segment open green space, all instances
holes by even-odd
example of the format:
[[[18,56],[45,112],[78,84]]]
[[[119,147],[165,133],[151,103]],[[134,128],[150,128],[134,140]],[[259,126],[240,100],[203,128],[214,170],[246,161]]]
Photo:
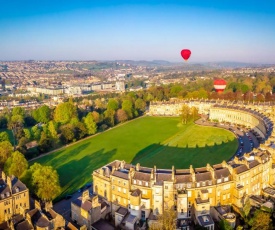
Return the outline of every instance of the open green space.
[[[195,167],[200,167],[204,166],[208,163],[212,164],[219,163],[223,160],[228,160],[237,149],[237,141],[231,132],[219,128],[198,126],[192,123],[185,125],[179,124],[179,118],[173,117],[144,117],[132,121],[109,130],[43,157],[34,161],[46,165],[51,165],[58,171],[63,191],[61,195],[73,192],[91,180],[91,173],[96,169],[116,159],[134,163],[139,163],[143,166],[153,167],[155,165],[159,168],[171,168],[173,164],[177,168],[189,168],[190,163]]]

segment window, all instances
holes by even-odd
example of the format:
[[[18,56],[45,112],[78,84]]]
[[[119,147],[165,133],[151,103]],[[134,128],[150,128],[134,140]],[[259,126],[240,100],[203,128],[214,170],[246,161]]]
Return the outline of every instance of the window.
[[[192,192],[190,191],[186,192],[188,193],[188,197],[191,197],[192,196]]]
[[[223,200],[227,199],[226,198],[226,195],[223,195]]]
[[[145,185],[148,186],[148,182],[145,182]]]
[[[126,193],[126,189],[124,187],[123,192],[125,195]]]
[[[198,181],[197,183],[197,187],[200,187],[200,183]]]
[[[115,190],[115,186],[113,184],[112,189],[113,190]]]
[[[189,209],[191,206],[191,202],[189,200],[188,205]]]
[[[183,208],[182,210],[181,208],[181,214],[185,213],[184,212]]]
[[[188,210],[188,217],[191,217],[191,210]]]
[[[217,183],[221,183],[221,179],[219,179],[218,178]]]
[[[136,180],[133,180],[133,184],[136,184]]]
[[[142,181],[139,181],[139,185],[142,185]]]
[[[224,180],[225,182],[229,180],[228,177],[225,177]]]
[[[118,192],[121,192],[121,187],[118,187]]]
[[[165,186],[165,189],[168,189],[168,186]]]

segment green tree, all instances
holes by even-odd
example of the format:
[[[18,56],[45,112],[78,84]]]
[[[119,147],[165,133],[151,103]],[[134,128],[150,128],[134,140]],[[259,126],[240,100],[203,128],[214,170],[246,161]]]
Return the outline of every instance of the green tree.
[[[123,99],[122,105],[122,109],[126,112],[129,119],[133,118],[133,104],[131,100],[125,99],[124,101]]]
[[[13,152],[6,162],[5,165],[4,169],[7,174],[9,175],[13,175],[19,178],[20,178],[24,171],[27,170],[28,166],[28,163],[23,154],[18,151],[14,151],[16,152]]]
[[[30,141],[25,137],[24,136],[22,137],[21,137],[18,143],[18,145],[17,150],[24,154],[27,152],[26,144]]]
[[[233,229],[229,223],[225,220],[224,219],[220,221],[219,224],[221,230],[233,230]]]
[[[12,110],[12,116],[20,115],[23,119],[25,115],[25,109],[19,106],[18,107],[14,107]]]
[[[80,122],[77,122],[77,123],[73,125],[74,134],[74,138],[77,140],[78,140],[82,138],[87,135],[87,130],[85,126],[82,122],[78,121]]]
[[[30,130],[26,128],[24,128],[23,131],[24,131],[24,135],[28,140],[32,140],[32,134]]]
[[[10,157],[13,150],[13,148],[10,142],[8,141],[4,141],[0,142],[0,168],[5,164],[6,160]]]
[[[54,121],[58,123],[65,124],[69,123],[72,118],[76,118],[77,116],[77,110],[76,106],[69,102],[65,102],[58,105],[57,106],[54,111]]]
[[[0,142],[5,141],[10,141],[9,138],[9,136],[7,132],[5,130],[4,132],[0,132]]]
[[[139,114],[143,114],[141,113],[145,112],[146,108],[146,103],[143,99],[139,98],[135,101],[135,109],[137,110]]]
[[[48,123],[51,117],[51,109],[46,105],[44,105],[42,106],[37,109],[33,111],[32,115],[37,122]]]
[[[187,124],[187,123],[190,118],[190,110],[189,106],[184,104],[182,107],[182,108],[180,116],[182,124]]]
[[[14,139],[14,146],[16,141],[17,142],[24,134],[23,130],[24,124],[24,120],[22,115],[16,114],[11,117],[8,123],[8,128],[12,131]]]
[[[110,98],[107,105],[107,109],[116,111],[119,107],[119,104],[117,100],[113,98]]]
[[[152,230],[172,230],[176,229],[176,212],[172,210],[164,210],[163,214],[157,216],[157,221],[150,226],[149,229]]]
[[[60,138],[62,142],[66,144],[67,143],[72,142],[75,137],[74,130],[74,126],[71,124],[67,124],[60,127],[61,134],[61,137]]]
[[[53,145],[52,144],[52,140],[48,137],[44,131],[42,131],[40,139],[38,144],[38,148],[39,152],[43,153],[47,152],[51,149]]]
[[[61,190],[59,181],[59,177],[57,171],[55,170],[50,166],[43,166],[37,163],[36,163],[30,167],[31,175],[31,183],[37,196],[41,199],[45,201],[51,201],[59,194]]]
[[[107,109],[104,113],[104,123],[109,126],[112,127],[114,126],[115,122],[115,117],[114,119],[115,113],[115,111],[113,110],[109,110]]]
[[[92,112],[88,113],[86,117],[84,119],[84,123],[86,127],[87,131],[88,134],[90,135],[95,134],[97,130],[97,126],[95,120],[94,122],[94,117],[92,113],[90,113]]]
[[[31,132],[34,139],[38,141],[39,140],[40,140],[41,133],[41,129],[36,125],[37,126],[33,126],[31,129]]]
[[[272,229],[271,222],[270,213],[262,211],[263,210],[256,210],[253,217],[249,222],[250,226],[251,226],[251,230],[259,230],[257,229],[266,230]]]
[[[54,139],[57,139],[58,137],[57,129],[57,125],[54,121],[50,120],[52,121],[49,121],[48,125],[48,129],[50,137]]]

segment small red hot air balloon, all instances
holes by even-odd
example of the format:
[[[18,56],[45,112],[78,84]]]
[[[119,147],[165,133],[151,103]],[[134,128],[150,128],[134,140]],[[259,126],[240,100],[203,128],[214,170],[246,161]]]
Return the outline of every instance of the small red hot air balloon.
[[[186,62],[188,60],[191,54],[191,51],[188,49],[183,49],[181,52],[182,59],[183,58]]]
[[[218,79],[214,80],[214,87],[216,91],[216,92],[220,93],[223,92],[226,87],[226,81],[222,79]]]

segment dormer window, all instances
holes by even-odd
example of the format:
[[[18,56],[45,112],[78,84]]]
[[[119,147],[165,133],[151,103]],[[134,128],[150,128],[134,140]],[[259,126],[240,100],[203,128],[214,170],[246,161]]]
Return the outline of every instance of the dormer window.
[[[9,197],[10,196],[10,192],[6,192],[6,197]]]
[[[133,184],[136,184],[136,180],[133,180]]]
[[[221,179],[217,179],[217,183],[221,183]]]
[[[20,191],[19,187],[16,187],[15,190],[16,193]]]

